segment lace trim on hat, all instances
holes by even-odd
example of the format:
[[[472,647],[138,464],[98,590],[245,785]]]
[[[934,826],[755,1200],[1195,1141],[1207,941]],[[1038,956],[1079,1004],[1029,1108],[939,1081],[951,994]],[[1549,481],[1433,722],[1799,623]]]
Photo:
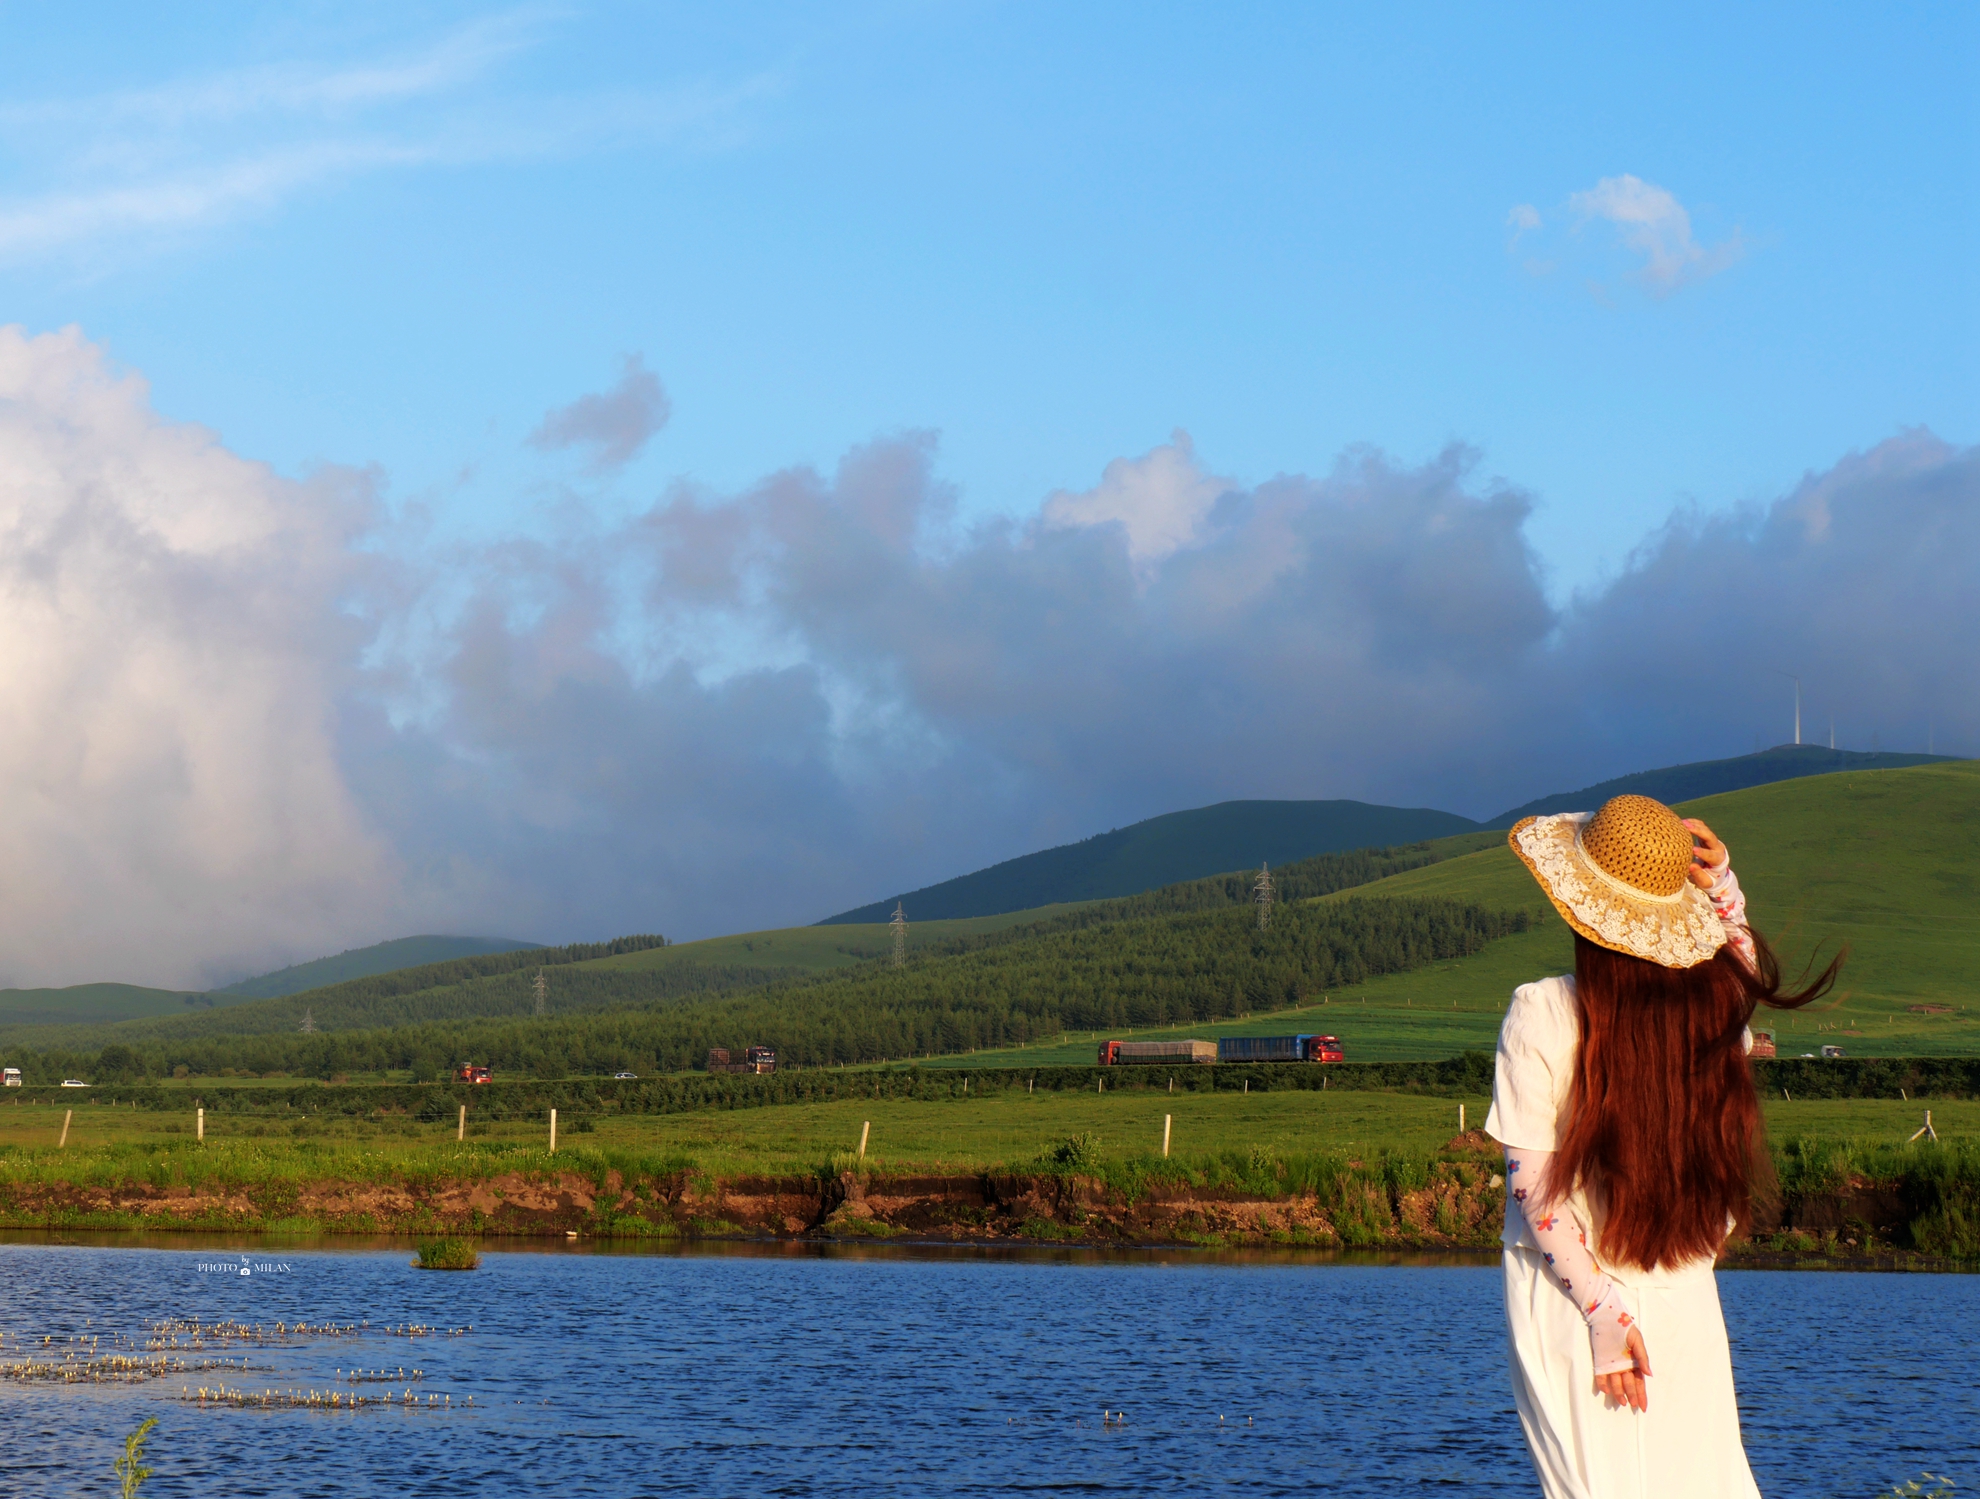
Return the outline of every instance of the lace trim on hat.
[[[1547,888],[1600,942],[1669,967],[1689,967],[1713,955],[1726,940],[1725,929],[1706,900],[1687,901],[1685,889],[1669,902],[1644,894],[1603,875],[1580,851],[1579,830],[1590,814],[1560,814],[1537,818],[1515,837]]]

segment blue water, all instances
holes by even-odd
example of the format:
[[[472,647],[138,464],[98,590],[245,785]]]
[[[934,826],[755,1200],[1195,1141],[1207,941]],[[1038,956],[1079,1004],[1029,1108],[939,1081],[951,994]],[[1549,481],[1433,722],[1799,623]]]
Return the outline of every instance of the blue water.
[[[700,1255],[491,1254],[468,1275],[413,1271],[406,1251],[253,1250],[260,1274],[214,1273],[220,1251],[0,1244],[0,1363],[42,1336],[140,1336],[155,1319],[372,1323],[362,1335],[218,1350],[253,1369],[132,1385],[43,1385],[0,1379],[0,1490],[10,1495],[113,1494],[110,1464],[129,1428],[156,1414],[147,1496],[338,1495],[1277,1494],[1411,1492],[1487,1495],[1536,1493],[1507,1392],[1496,1268],[1212,1263],[1166,1253],[1137,1258],[873,1252]],[[1721,1275],[1751,1460],[1768,1496],[1869,1496],[1929,1468],[1980,1486],[1980,1276],[1736,1272]],[[181,1382],[328,1390],[351,1367],[424,1370],[416,1391],[451,1397],[452,1409],[248,1410],[189,1406],[176,1398]],[[380,1329],[405,1322],[473,1332],[406,1339]]]

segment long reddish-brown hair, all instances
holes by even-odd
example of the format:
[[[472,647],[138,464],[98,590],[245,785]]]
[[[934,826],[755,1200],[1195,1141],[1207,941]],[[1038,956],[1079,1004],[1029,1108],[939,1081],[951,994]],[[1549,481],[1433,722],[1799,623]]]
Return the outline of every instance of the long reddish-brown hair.
[[[1598,1243],[1604,1258],[1646,1269],[1715,1254],[1731,1221],[1744,1232],[1756,1197],[1767,1198],[1777,1187],[1741,1034],[1760,1005],[1786,1009],[1809,1003],[1831,989],[1842,962],[1841,953],[1799,991],[1784,992],[1777,958],[1758,933],[1753,933],[1756,965],[1750,970],[1729,944],[1692,968],[1673,969],[1601,946],[1576,934],[1576,986],[1581,1032],[1567,1122],[1544,1186],[1550,1196],[1581,1186],[1606,1208]]]

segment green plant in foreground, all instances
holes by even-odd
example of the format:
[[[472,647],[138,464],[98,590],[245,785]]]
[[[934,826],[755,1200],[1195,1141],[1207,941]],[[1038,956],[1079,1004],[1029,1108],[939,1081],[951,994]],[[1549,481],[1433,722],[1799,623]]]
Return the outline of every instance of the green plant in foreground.
[[[1092,1133],[1076,1133],[1045,1153],[1041,1159],[1045,1165],[1067,1172],[1096,1172],[1100,1163],[1100,1136]]]
[[[459,1238],[441,1238],[421,1243],[418,1248],[418,1257],[413,1263],[417,1268],[436,1270],[471,1270],[478,1267],[480,1256],[470,1241]]]
[[[153,1474],[153,1469],[142,1464],[145,1442],[159,1421],[155,1416],[147,1419],[126,1437],[124,1455],[113,1461],[113,1473],[120,1479],[122,1499],[131,1499],[139,1494],[143,1481]]]

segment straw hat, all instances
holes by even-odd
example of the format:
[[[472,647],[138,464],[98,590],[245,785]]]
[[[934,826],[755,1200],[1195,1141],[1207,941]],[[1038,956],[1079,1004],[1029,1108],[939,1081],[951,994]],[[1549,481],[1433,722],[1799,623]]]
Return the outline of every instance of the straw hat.
[[[1512,827],[1508,841],[1573,930],[1605,947],[1673,968],[1688,968],[1708,959],[1725,943],[1726,933],[1705,892],[1688,881],[1694,839],[1675,812],[1651,798],[1628,794],[1611,799],[1595,813],[1571,813],[1525,818]]]

